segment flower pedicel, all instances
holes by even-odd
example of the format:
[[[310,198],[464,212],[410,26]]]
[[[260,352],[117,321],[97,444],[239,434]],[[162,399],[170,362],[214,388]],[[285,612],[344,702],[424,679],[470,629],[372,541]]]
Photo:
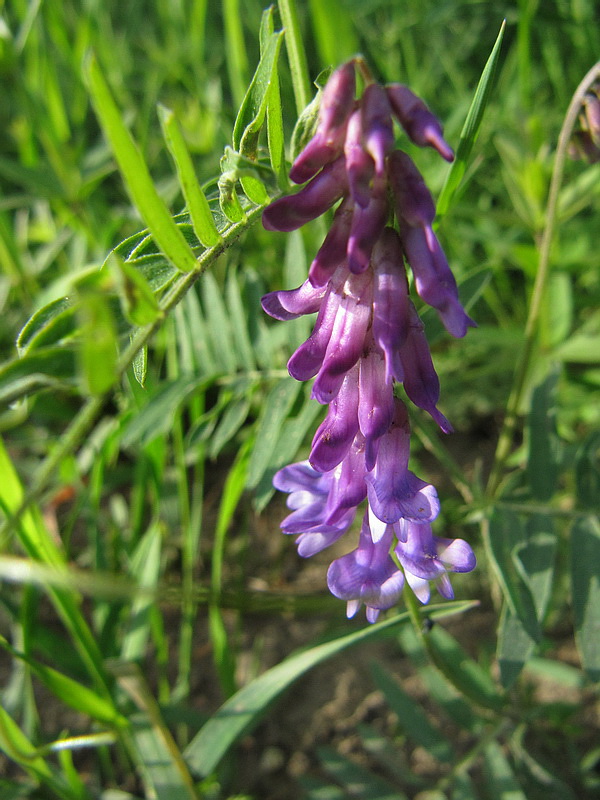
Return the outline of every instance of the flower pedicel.
[[[452,161],[453,152],[444,139],[441,125],[424,103],[403,85],[382,86],[369,80],[360,100],[356,98],[355,58],[334,71],[323,90],[316,131],[291,167],[290,178],[306,185],[296,193],[276,200],[263,212],[263,224],[268,230],[292,231],[327,211],[340,200],[330,229],[309,270],[307,281],[296,290],[271,292],[262,299],[263,310],[279,321],[317,312],[314,330],[288,361],[289,374],[301,382],[315,377],[312,396],[329,410],[314,436],[309,460],[284,467],[274,477],[275,488],[288,493],[289,514],[281,524],[283,533],[295,535],[299,554],[306,558],[330,546],[348,531],[362,502],[367,500],[357,548],[332,562],[326,575],[330,592],[347,602],[347,615],[352,617],[364,603],[369,622],[396,603],[406,581],[422,603],[429,601],[431,580],[444,598],[454,596],[447,572],[468,572],[476,566],[473,551],[464,540],[435,537],[430,526],[440,511],[436,489],[409,471],[410,429],[406,406],[394,393],[394,381],[402,383],[409,399],[432,416],[443,431],[451,432],[451,425],[437,408],[440,390],[423,327],[410,297],[405,261],[410,265],[418,297],[435,309],[450,335],[461,338],[474,323],[460,304],[455,280],[432,227],[436,206],[418,170],[406,152],[394,149],[394,117],[416,145],[434,147],[445,160]],[[389,224],[395,215],[398,231]]]

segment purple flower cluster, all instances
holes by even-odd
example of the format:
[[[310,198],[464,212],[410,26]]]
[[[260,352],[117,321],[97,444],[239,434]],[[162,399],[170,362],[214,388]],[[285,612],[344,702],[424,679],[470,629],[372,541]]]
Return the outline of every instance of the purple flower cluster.
[[[296,535],[299,555],[309,557],[337,541],[352,526],[359,504],[367,500],[357,548],[332,562],[326,575],[331,593],[347,602],[347,615],[352,617],[363,603],[370,623],[399,599],[405,580],[423,604],[429,601],[431,580],[446,599],[454,596],[447,572],[468,572],[476,566],[474,554],[465,540],[434,537],[431,524],[440,511],[436,489],[409,470],[410,428],[406,405],[394,394],[394,382],[402,383],[408,399],[431,415],[445,433],[452,426],[437,408],[440,389],[424,330],[410,295],[404,260],[410,265],[417,295],[437,312],[452,336],[462,337],[473,323],[459,302],[456,283],[432,226],[436,205],[409,155],[395,148],[394,117],[415,144],[434,147],[446,161],[454,159],[439,123],[423,102],[405,86],[368,83],[359,101],[355,97],[355,59],[334,71],[323,91],[316,131],[291,168],[290,179],[305,186],[296,193],[276,200],[263,212],[263,224],[268,230],[292,231],[337,205],[329,232],[310,267],[307,280],[296,290],[271,292],[262,299],[263,309],[279,321],[317,312],[314,330],[288,361],[289,373],[300,382],[315,378],[311,395],[329,409],[316,432],[308,460],[282,468],[274,477],[275,488],[288,493],[291,512],[280,525],[284,533]],[[389,224],[395,214],[397,230]]]

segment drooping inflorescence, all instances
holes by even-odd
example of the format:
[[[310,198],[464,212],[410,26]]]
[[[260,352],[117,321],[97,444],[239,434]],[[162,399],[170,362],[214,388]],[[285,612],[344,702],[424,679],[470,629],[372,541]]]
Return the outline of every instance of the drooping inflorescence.
[[[432,227],[436,206],[417,167],[406,153],[395,148],[394,118],[416,145],[433,147],[449,162],[454,154],[444,139],[440,123],[419,98],[403,85],[384,86],[369,80],[360,98],[356,99],[356,58],[334,71],[323,90],[315,134],[294,161],[289,175],[294,182],[307,184],[296,193],[274,201],[263,213],[263,224],[268,230],[293,231],[338,204],[328,233],[309,269],[307,280],[296,290],[270,292],[262,301],[264,310],[279,321],[317,312],[314,330],[288,361],[289,373],[300,382],[315,378],[311,395],[329,410],[316,432],[308,460],[282,468],[274,477],[275,488],[288,493],[289,514],[282,522],[283,533],[296,535],[299,555],[309,557],[337,541],[351,527],[360,504],[367,500],[357,548],[332,562],[326,575],[331,593],[347,602],[347,615],[352,617],[363,603],[369,622],[396,603],[406,581],[423,604],[429,601],[431,580],[446,599],[454,596],[447,572],[468,572],[476,566],[473,551],[464,540],[435,537],[430,526],[440,511],[436,489],[409,470],[410,430],[407,408],[394,391],[394,382],[402,383],[408,399],[431,415],[445,433],[453,428],[437,407],[440,389],[422,323],[410,296],[405,260],[411,268],[415,289],[421,300],[434,308],[450,334],[461,338],[473,323],[459,302],[456,282]]]

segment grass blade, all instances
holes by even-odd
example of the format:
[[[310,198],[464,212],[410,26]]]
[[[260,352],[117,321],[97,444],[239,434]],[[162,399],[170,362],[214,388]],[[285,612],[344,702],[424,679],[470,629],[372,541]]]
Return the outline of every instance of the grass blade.
[[[507,21],[503,21],[496,41],[480,78],[476,91],[460,136],[459,142],[456,152],[456,157],[448,174],[437,203],[437,214],[440,218],[446,213],[465,173],[469,158],[480,128],[484,112],[491,95],[500,55],[500,50]]]
[[[90,54],[87,59],[85,67],[85,79],[99,120],[112,149],[127,187],[134,203],[159,247],[165,255],[178,270],[185,272],[193,270],[196,266],[196,257],[177,226],[165,204],[159,196],[142,155],[125,125],[108,86],[94,55]]]

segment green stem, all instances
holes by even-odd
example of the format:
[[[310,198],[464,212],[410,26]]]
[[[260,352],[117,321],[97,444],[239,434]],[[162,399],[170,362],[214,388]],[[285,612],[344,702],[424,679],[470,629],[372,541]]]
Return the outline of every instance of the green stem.
[[[77,447],[98,416],[110,393],[120,381],[138,353],[162,326],[170,313],[178,304],[198,279],[242,234],[246,232],[259,217],[265,206],[261,205],[248,212],[245,220],[234,225],[223,235],[223,241],[214,247],[205,250],[197,260],[195,268],[189,272],[179,275],[160,303],[160,313],[154,322],[139,329],[119,359],[113,383],[102,395],[90,398],[80,410],[61,438],[60,443],[53,452],[43,462],[35,474],[29,489],[18,508],[4,522],[0,529],[0,542],[13,529],[25,511],[40,498],[61,461]]]
[[[525,330],[525,341],[517,367],[512,389],[507,404],[507,410],[499,437],[492,469],[487,487],[487,497],[493,497],[500,485],[504,467],[511,450],[513,438],[530,368],[535,351],[539,320],[550,269],[550,252],[556,226],[559,196],[570,139],[586,92],[600,76],[600,62],[597,62],[589,71],[576,89],[564,119],[559,136],[547,206],[546,223],[541,240],[538,269],[536,275]]]
[[[299,116],[309,103],[311,99],[311,88],[305,50],[299,24],[297,9],[295,0],[279,0],[278,5],[281,18],[285,31],[285,40],[292,80],[297,112]]]

